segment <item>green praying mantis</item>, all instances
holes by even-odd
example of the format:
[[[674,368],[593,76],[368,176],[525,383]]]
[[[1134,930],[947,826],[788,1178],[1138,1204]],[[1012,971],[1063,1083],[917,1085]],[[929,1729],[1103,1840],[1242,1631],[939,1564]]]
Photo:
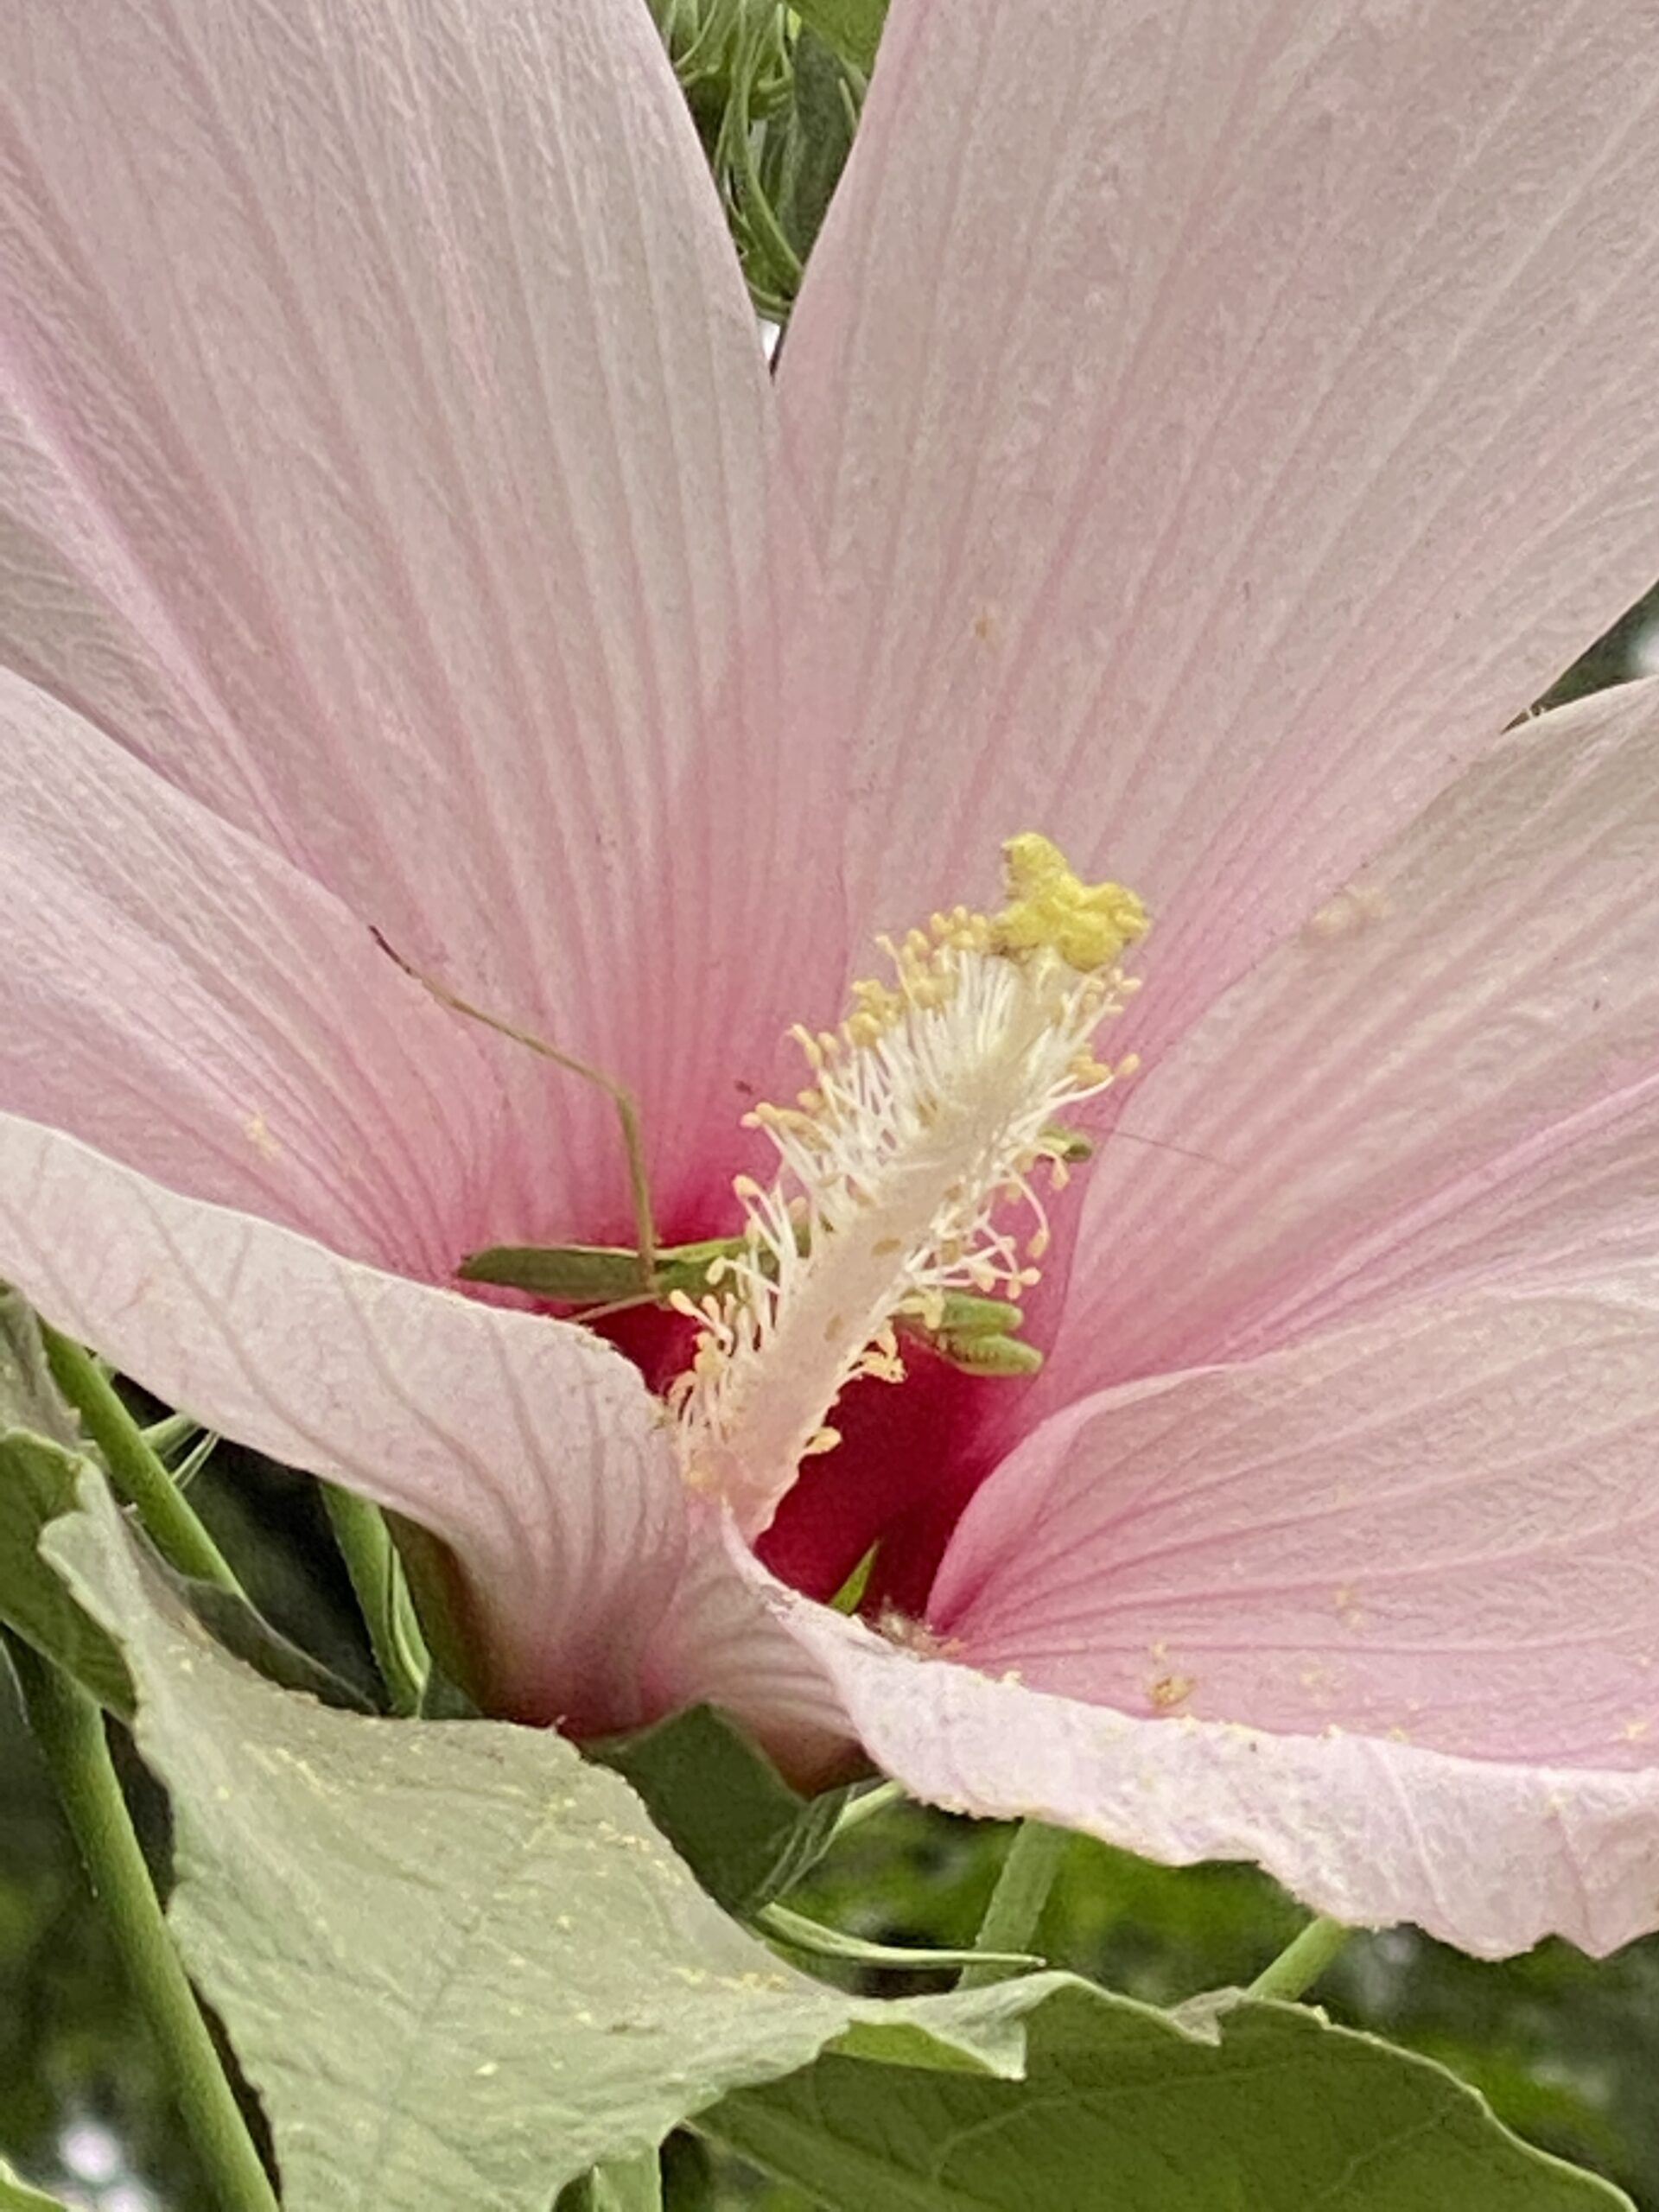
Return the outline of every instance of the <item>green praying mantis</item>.
[[[633,1245],[493,1245],[466,1255],[454,1271],[459,1281],[512,1288],[577,1309],[574,1317],[587,1323],[642,1306],[668,1306],[678,1297],[696,1301],[708,1289],[710,1268],[735,1259],[747,1249],[741,1236],[663,1246],[656,1236],[639,1110],[630,1091],[601,1071],[469,1002],[405,960],[378,929],[371,932],[381,950],[443,1006],[494,1031],[599,1088],[613,1104],[626,1157],[635,1229]],[[901,1316],[898,1326],[947,1363],[969,1375],[1029,1376],[1042,1366],[1043,1353],[1019,1335],[1025,1317],[1018,1305],[992,1297],[958,1292],[944,1294],[930,1314]],[[1056,1125],[1045,1134],[1052,1155],[1068,1163],[1087,1160],[1095,1147],[1087,1135]]]
[[[459,1280],[508,1287],[582,1309],[576,1318],[593,1319],[644,1305],[667,1305],[678,1294],[695,1301],[706,1291],[711,1265],[736,1258],[747,1247],[740,1236],[656,1248],[647,1271],[640,1248],[623,1246],[493,1246],[467,1256],[455,1271]],[[973,1375],[1033,1374],[1042,1364],[1042,1353],[1019,1337],[1023,1311],[1009,1301],[964,1293],[943,1294],[935,1320],[902,1315],[898,1325],[902,1333],[918,1338],[950,1364]]]

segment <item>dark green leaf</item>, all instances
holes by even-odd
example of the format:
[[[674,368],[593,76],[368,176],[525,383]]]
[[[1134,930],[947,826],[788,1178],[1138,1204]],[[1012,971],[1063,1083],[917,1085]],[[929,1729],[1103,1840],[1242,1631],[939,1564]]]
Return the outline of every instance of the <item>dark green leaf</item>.
[[[75,1600],[57,1572],[39,1553],[40,1538],[49,1523],[75,1507],[77,1482],[90,1464],[86,1458],[35,1434],[0,1433],[0,1620],[79,1681],[107,1710],[130,1719],[134,1702],[131,1681],[118,1646]],[[328,1703],[367,1711],[368,1702],[347,1683],[273,1628],[239,1594],[182,1577],[158,1560],[155,1570],[226,1646],[277,1684],[315,1695]]]
[[[128,1718],[134,1704],[132,1686],[118,1646],[80,1606],[37,1549],[42,1532],[54,1519],[75,1507],[77,1478],[88,1464],[85,1458],[40,1435],[13,1431],[0,1435],[0,1621],[50,1660],[65,1669],[109,1710]]]
[[[873,67],[887,10],[887,0],[795,0],[796,11],[803,22],[840,56],[868,75]]]
[[[804,28],[794,48],[793,110],[778,197],[778,213],[792,247],[804,262],[810,254],[851,147],[856,119],[845,70],[828,45]]]
[[[1310,2009],[1243,2001],[1177,2017],[1074,1984],[1053,1996],[1029,2022],[1027,2075],[1019,2082],[869,2064],[832,2052],[785,2081],[733,2094],[701,2120],[699,2127],[837,2212],[1607,2212],[1629,2202],[1607,2185],[1530,2150],[1501,2127],[1476,2094],[1438,2066],[1368,2037],[1333,2028]]]
[[[594,1755],[628,1780],[658,1824],[713,1897],[735,1914],[748,1916],[786,1891],[825,1849],[845,1798],[838,1790],[809,1800],[795,1792],[727,1716],[706,1706],[683,1711],[642,1732],[596,1746]]]
[[[157,1571],[221,1645],[278,1687],[310,1694],[327,1705],[363,1713],[373,1710],[371,1701],[354,1687],[274,1628],[241,1596],[211,1585],[184,1579],[157,1560]]]

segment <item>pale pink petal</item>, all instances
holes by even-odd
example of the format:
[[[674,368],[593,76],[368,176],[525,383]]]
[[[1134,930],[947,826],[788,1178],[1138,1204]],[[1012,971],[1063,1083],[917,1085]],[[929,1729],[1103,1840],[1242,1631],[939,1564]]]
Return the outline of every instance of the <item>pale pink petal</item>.
[[[673,1598],[650,1637],[642,1673],[647,1707],[666,1713],[702,1700],[715,1704],[743,1723],[797,1784],[812,1789],[844,1777],[859,1759],[854,1729],[823,1664],[794,1635],[773,1603],[779,1586],[757,1566],[727,1513],[706,1504],[693,1510],[685,1568]]]
[[[772,885],[794,874],[811,818],[811,762],[790,763],[778,745],[764,484],[770,397],[755,326],[694,131],[646,12],[635,0],[280,9],[253,0],[178,0],[137,11],[119,0],[0,0],[0,558],[24,573],[0,613],[0,651],[234,819],[259,831],[448,982],[633,1083],[645,1095],[665,1205],[690,1176],[701,1122],[725,1135],[794,1004],[790,963],[840,963],[838,887],[822,870],[803,874],[820,926],[791,935],[773,925]],[[122,665],[137,639],[154,646],[149,672]],[[608,1109],[583,1109],[595,1148]]]
[[[781,357],[785,437],[823,549],[817,728],[857,744],[849,872],[856,906],[900,924],[938,900],[983,895],[995,839],[1043,828],[1137,887],[1158,913],[1165,985],[1136,1014],[1155,1044],[1338,882],[1652,580],[1659,485],[1659,46],[1646,0],[1404,0],[1382,16],[1361,0],[1303,7],[1109,8],[1084,0],[996,9],[973,0],[893,0],[868,110]]]
[[[984,1669],[1131,1713],[1181,1711],[1290,1734],[1332,1726],[1471,1758],[1602,1769],[1653,1766],[1659,1747],[1659,1264],[1614,1285],[1486,1294],[1413,1307],[1260,1359],[1129,1384],[1084,1401],[1038,1428],[980,1489],[953,1535],[927,1605],[929,1624]]]
[[[774,1590],[772,1606],[826,1669],[871,1757],[924,1797],[976,1814],[1039,1814],[1168,1862],[1255,1859],[1312,1905],[1353,1922],[1415,1921],[1470,1951],[1500,1955],[1557,1932],[1599,1953],[1659,1926],[1659,1272],[1612,1290],[1491,1294],[1400,1316],[1256,1362],[1133,1384],[1079,1405],[1039,1428],[976,1495],[952,1541],[921,1627],[881,1639]]]
[[[1149,1721],[992,1678],[966,1665],[919,1656],[791,1593],[774,1592],[773,1605],[833,1679],[874,1760],[916,1794],[950,1809],[1003,1817],[1032,1815],[1084,1830],[1166,1864],[1235,1859],[1259,1863],[1308,1904],[1352,1925],[1410,1921],[1477,1956],[1503,1957],[1556,1933],[1599,1956],[1659,1925],[1659,1774],[1551,1769],[1470,1760],[1373,1738],[1267,1735],[1244,1726],[1175,1717]]]
[[[457,1555],[498,1703],[523,1717],[588,1729],[627,1726],[646,1717],[639,1688],[642,1647],[672,1594],[687,1541],[684,1498],[658,1405],[622,1357],[579,1327],[493,1307],[346,1261],[295,1233],[173,1193],[53,1131],[0,1114],[0,1268],[57,1325],[87,1341],[151,1390],[243,1443],[353,1488],[417,1520],[446,1539]]]
[[[119,551],[110,542],[107,524],[85,481],[77,480],[67,457],[53,451],[47,429],[24,394],[10,388],[0,372],[0,663],[42,686],[103,729],[118,728],[124,742],[144,759],[198,764],[200,782],[208,779],[216,762],[233,760],[239,750],[235,734],[148,584],[128,574],[124,590],[104,571]]]
[[[0,671],[0,1110],[57,1126],[176,1189],[298,1228],[348,1255],[444,1281],[467,1252],[495,1238],[553,1227],[575,1204],[584,1164],[568,1149],[570,1101],[581,1083],[438,1005],[391,962],[334,897],[252,836],[224,823],[38,690]]]
[[[1128,1376],[1242,1356],[1452,1285],[1611,1267],[1629,1255],[1659,1256],[1659,685],[1646,683],[1602,694],[1516,730],[1127,1090],[1120,1127],[1088,1172],[1083,1220],[1046,1402]],[[1147,995],[1164,985],[1157,940],[1146,950]]]

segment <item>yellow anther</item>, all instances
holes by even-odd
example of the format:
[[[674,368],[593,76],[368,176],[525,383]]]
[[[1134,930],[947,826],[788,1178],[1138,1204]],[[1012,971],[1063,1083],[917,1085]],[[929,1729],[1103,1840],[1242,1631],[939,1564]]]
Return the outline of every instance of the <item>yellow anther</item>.
[[[1007,840],[1003,848],[1008,902],[992,922],[996,949],[1007,954],[1050,949],[1076,971],[1085,974],[1110,967],[1128,944],[1143,936],[1149,924],[1142,902],[1131,890],[1111,881],[1086,886],[1070,867],[1058,847],[1041,833],[1026,831]]]

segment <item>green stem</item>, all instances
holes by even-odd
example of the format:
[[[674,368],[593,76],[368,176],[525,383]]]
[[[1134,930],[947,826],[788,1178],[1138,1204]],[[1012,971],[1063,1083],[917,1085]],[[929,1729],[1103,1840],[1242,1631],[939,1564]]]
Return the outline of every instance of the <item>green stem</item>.
[[[1013,1840],[974,1943],[976,1953],[1004,1954],[1030,1950],[1045,1905],[1070,1843],[1070,1833],[1030,1818],[1021,1823]],[[1007,1978],[1009,1967],[988,1957],[963,1970],[958,1986],[979,1987]]]
[[[938,1970],[995,1965],[1020,1972],[1043,1963],[1031,1953],[985,1954],[944,1948],[893,1946],[855,1937],[773,1902],[760,1907],[753,1923],[766,1936],[796,1951],[875,1968]]]
[[[32,1731],[53,1779],[133,1991],[166,2061],[181,2115],[217,2203],[226,2212],[278,2212],[278,2201],[248,2131],[166,1925],[112,1764],[100,1712],[89,1695],[21,1641],[6,1638]]]
[[[724,126],[728,155],[741,188],[741,205],[752,235],[766,261],[773,283],[770,289],[791,300],[798,288],[803,267],[768,199],[756,166],[750,136],[751,67],[759,73],[760,35],[745,41],[734,72],[730,105]]]
[[[80,1416],[87,1432],[101,1452],[117,1490],[137,1510],[144,1527],[163,1555],[183,1574],[243,1595],[233,1571],[103,1371],[82,1347],[42,1322],[40,1330],[48,1364],[56,1385]]]
[[[431,1667],[392,1538],[378,1508],[354,1494],[325,1482],[321,1492],[335,1538],[353,1586],[393,1713],[408,1718],[420,1713]]]
[[[1300,1998],[1321,1976],[1357,1931],[1333,1919],[1323,1916],[1313,1919],[1249,1985],[1247,1993],[1251,1997],[1293,2001]]]
[[[901,1783],[889,1781],[872,1785],[849,1802],[837,1816],[830,1838],[832,1845],[903,1799],[906,1793]]]

